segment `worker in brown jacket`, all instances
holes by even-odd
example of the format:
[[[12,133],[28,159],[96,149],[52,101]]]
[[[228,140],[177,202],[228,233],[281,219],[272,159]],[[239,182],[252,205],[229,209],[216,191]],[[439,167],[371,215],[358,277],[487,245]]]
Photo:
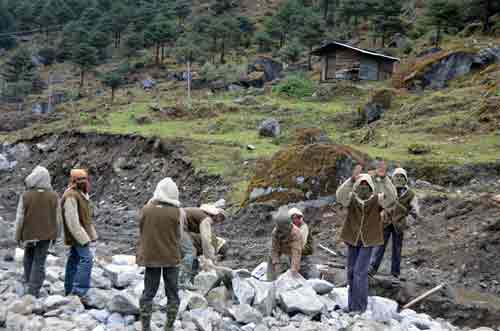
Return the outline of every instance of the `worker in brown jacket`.
[[[162,274],[167,298],[167,317],[165,331],[172,331],[179,305],[178,287],[179,265],[181,261],[181,251],[180,242],[182,237],[184,213],[180,207],[178,187],[171,178],[166,178],[158,183],[153,197],[143,208],[140,217],[140,234],[137,251],[137,263],[145,267],[144,290],[140,300],[140,314],[143,331],[150,331],[153,301],[159,288]]]
[[[394,202],[396,197],[396,190],[386,174],[385,162],[380,162],[376,175],[375,180],[368,174],[361,174],[362,166],[357,166],[354,171],[352,177],[342,184],[336,192],[337,202],[347,208],[347,216],[341,232],[341,238],[348,247],[347,274],[349,288],[348,295],[348,309],[352,312],[363,312],[367,309],[368,289],[368,271],[373,247],[381,245],[384,241],[381,214],[382,210]]]
[[[184,208],[186,216],[186,221],[184,225],[184,235],[181,245],[181,249],[183,258],[180,276],[180,283],[182,288],[193,289],[192,281],[198,269],[197,257],[203,255],[205,259],[211,260],[211,263],[215,263],[216,259],[217,253],[221,251],[226,242],[225,240],[216,236],[213,230],[213,224],[223,222],[225,218],[225,214],[223,209],[210,204],[203,204],[198,208],[194,207]]]
[[[292,221],[294,225],[298,227],[301,233],[303,241],[303,247],[301,255],[301,260],[299,273],[306,279],[315,278],[319,278],[320,274],[316,266],[313,262],[312,256],[314,253],[314,244],[312,232],[311,233],[310,228],[304,219],[304,216],[301,210],[297,208],[292,208],[288,211],[288,215]]]
[[[90,185],[87,171],[82,169],[72,169],[70,175],[70,185],[63,195],[62,202],[62,213],[65,237],[65,244],[70,247],[69,255],[66,266],[65,283],[65,291],[66,295],[75,295],[79,296],[85,305],[87,299],[86,295],[90,287],[92,269],[95,250],[95,243],[98,237],[92,219],[91,204],[89,194],[89,189]]]
[[[281,260],[282,255],[288,256],[290,260],[290,269],[293,276],[298,276],[301,268],[301,260],[303,248],[304,247],[302,234],[299,228],[293,224],[291,218],[287,217],[278,217],[276,221],[276,225],[272,232],[271,255],[268,265],[267,276],[267,280],[275,280],[280,272]]]
[[[61,216],[57,194],[52,190],[50,174],[47,169],[38,165],[25,180],[26,192],[20,197],[16,215],[16,240],[20,246],[25,248],[23,264],[24,264],[24,279],[25,293],[38,297],[45,278],[45,265],[50,245],[57,240],[60,230]]]

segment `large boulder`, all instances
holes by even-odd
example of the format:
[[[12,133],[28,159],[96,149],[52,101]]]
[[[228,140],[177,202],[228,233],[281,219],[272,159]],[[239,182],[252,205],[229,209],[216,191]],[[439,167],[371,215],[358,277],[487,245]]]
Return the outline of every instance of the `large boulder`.
[[[255,294],[253,301],[253,306],[261,312],[265,316],[270,316],[275,306],[276,299],[275,288],[274,284],[271,282],[265,282],[252,278],[247,281],[254,288]]]
[[[205,295],[206,294],[216,285],[219,280],[218,274],[214,271],[212,272],[201,272],[197,274],[194,280],[194,285],[199,291]]]
[[[333,289],[334,285],[329,282],[325,280],[315,279],[310,279],[306,281],[306,284],[311,287],[315,290],[317,294],[322,295],[330,293]]]
[[[283,70],[283,64],[276,61],[272,59],[264,57],[260,57],[251,64],[250,64],[248,69],[249,75],[249,79],[248,80],[250,85],[256,87],[262,87],[266,82],[270,82],[276,79],[280,78]],[[258,79],[254,78],[258,76]]]
[[[323,196],[334,196],[339,184],[350,176],[355,165],[360,164],[368,165],[369,157],[363,153],[343,145],[319,143],[305,145],[299,144],[288,146],[278,152],[269,159],[262,159],[257,162],[254,176],[251,180],[247,192],[246,203],[253,202],[266,202],[275,201],[281,205],[298,201],[313,200]]]
[[[256,323],[256,324],[261,322],[263,318],[262,314],[257,310],[253,308],[247,304],[242,304],[240,305],[236,305],[229,309],[228,310],[229,314],[238,322],[243,324]]]
[[[139,315],[139,303],[137,299],[133,296],[125,292],[119,292],[114,294],[108,304],[108,310],[112,313],[119,313],[123,315]]]
[[[235,277],[232,281],[232,285],[234,294],[240,304],[252,304],[253,301],[255,296],[255,290],[249,282],[245,279],[243,279],[239,277]]]
[[[321,312],[324,307],[323,302],[319,298],[319,297],[316,293],[312,288],[307,286],[304,286],[297,289],[283,292],[279,295],[280,302],[283,309],[288,313],[302,313],[306,315],[313,316]]]
[[[274,118],[270,118],[263,121],[258,127],[259,135],[263,137],[276,137],[280,135],[281,129],[279,122],[275,119]]]
[[[414,67],[410,72],[403,80],[404,85],[412,89],[422,89],[426,88],[439,89],[446,87],[448,82],[451,80],[465,75],[476,69],[480,69],[485,67],[500,60],[500,47],[491,47],[476,51],[467,50],[455,51],[442,51],[434,54],[428,59],[416,63]]]

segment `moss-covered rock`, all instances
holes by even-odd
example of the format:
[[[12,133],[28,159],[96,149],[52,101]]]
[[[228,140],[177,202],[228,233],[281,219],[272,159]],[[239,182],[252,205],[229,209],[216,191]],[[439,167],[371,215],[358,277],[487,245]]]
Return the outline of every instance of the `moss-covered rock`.
[[[315,198],[322,196],[334,195],[337,188],[341,182],[351,174],[353,167],[357,164],[367,164],[370,158],[363,153],[344,145],[321,143],[313,143],[308,145],[298,144],[292,145],[276,153],[271,159],[257,161],[255,174],[250,182],[244,204],[251,202],[264,202],[275,201],[279,204],[283,204]],[[306,131],[301,136],[306,138],[311,131]]]

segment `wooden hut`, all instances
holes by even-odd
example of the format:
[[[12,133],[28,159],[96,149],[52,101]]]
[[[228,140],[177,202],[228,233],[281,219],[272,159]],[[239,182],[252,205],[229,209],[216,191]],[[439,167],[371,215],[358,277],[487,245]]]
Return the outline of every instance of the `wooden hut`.
[[[398,58],[393,57],[358,48],[338,42],[331,42],[313,51],[312,55],[318,56],[322,57],[322,67],[321,80],[326,81],[338,79],[357,80],[369,80],[373,81],[386,80],[392,77],[394,70],[395,63],[400,61]]]

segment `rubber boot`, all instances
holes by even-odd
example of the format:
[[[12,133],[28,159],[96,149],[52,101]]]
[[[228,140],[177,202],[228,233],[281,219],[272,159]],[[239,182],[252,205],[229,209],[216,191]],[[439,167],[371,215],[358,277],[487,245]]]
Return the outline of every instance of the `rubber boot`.
[[[140,314],[140,318],[142,326],[142,331],[151,331],[151,327],[152,309],[152,304],[141,304]]]
[[[165,326],[164,331],[173,331],[174,329],[174,324],[177,316],[178,308],[177,306],[172,307],[170,306],[168,307],[167,308],[167,314],[166,312],[167,317]]]

